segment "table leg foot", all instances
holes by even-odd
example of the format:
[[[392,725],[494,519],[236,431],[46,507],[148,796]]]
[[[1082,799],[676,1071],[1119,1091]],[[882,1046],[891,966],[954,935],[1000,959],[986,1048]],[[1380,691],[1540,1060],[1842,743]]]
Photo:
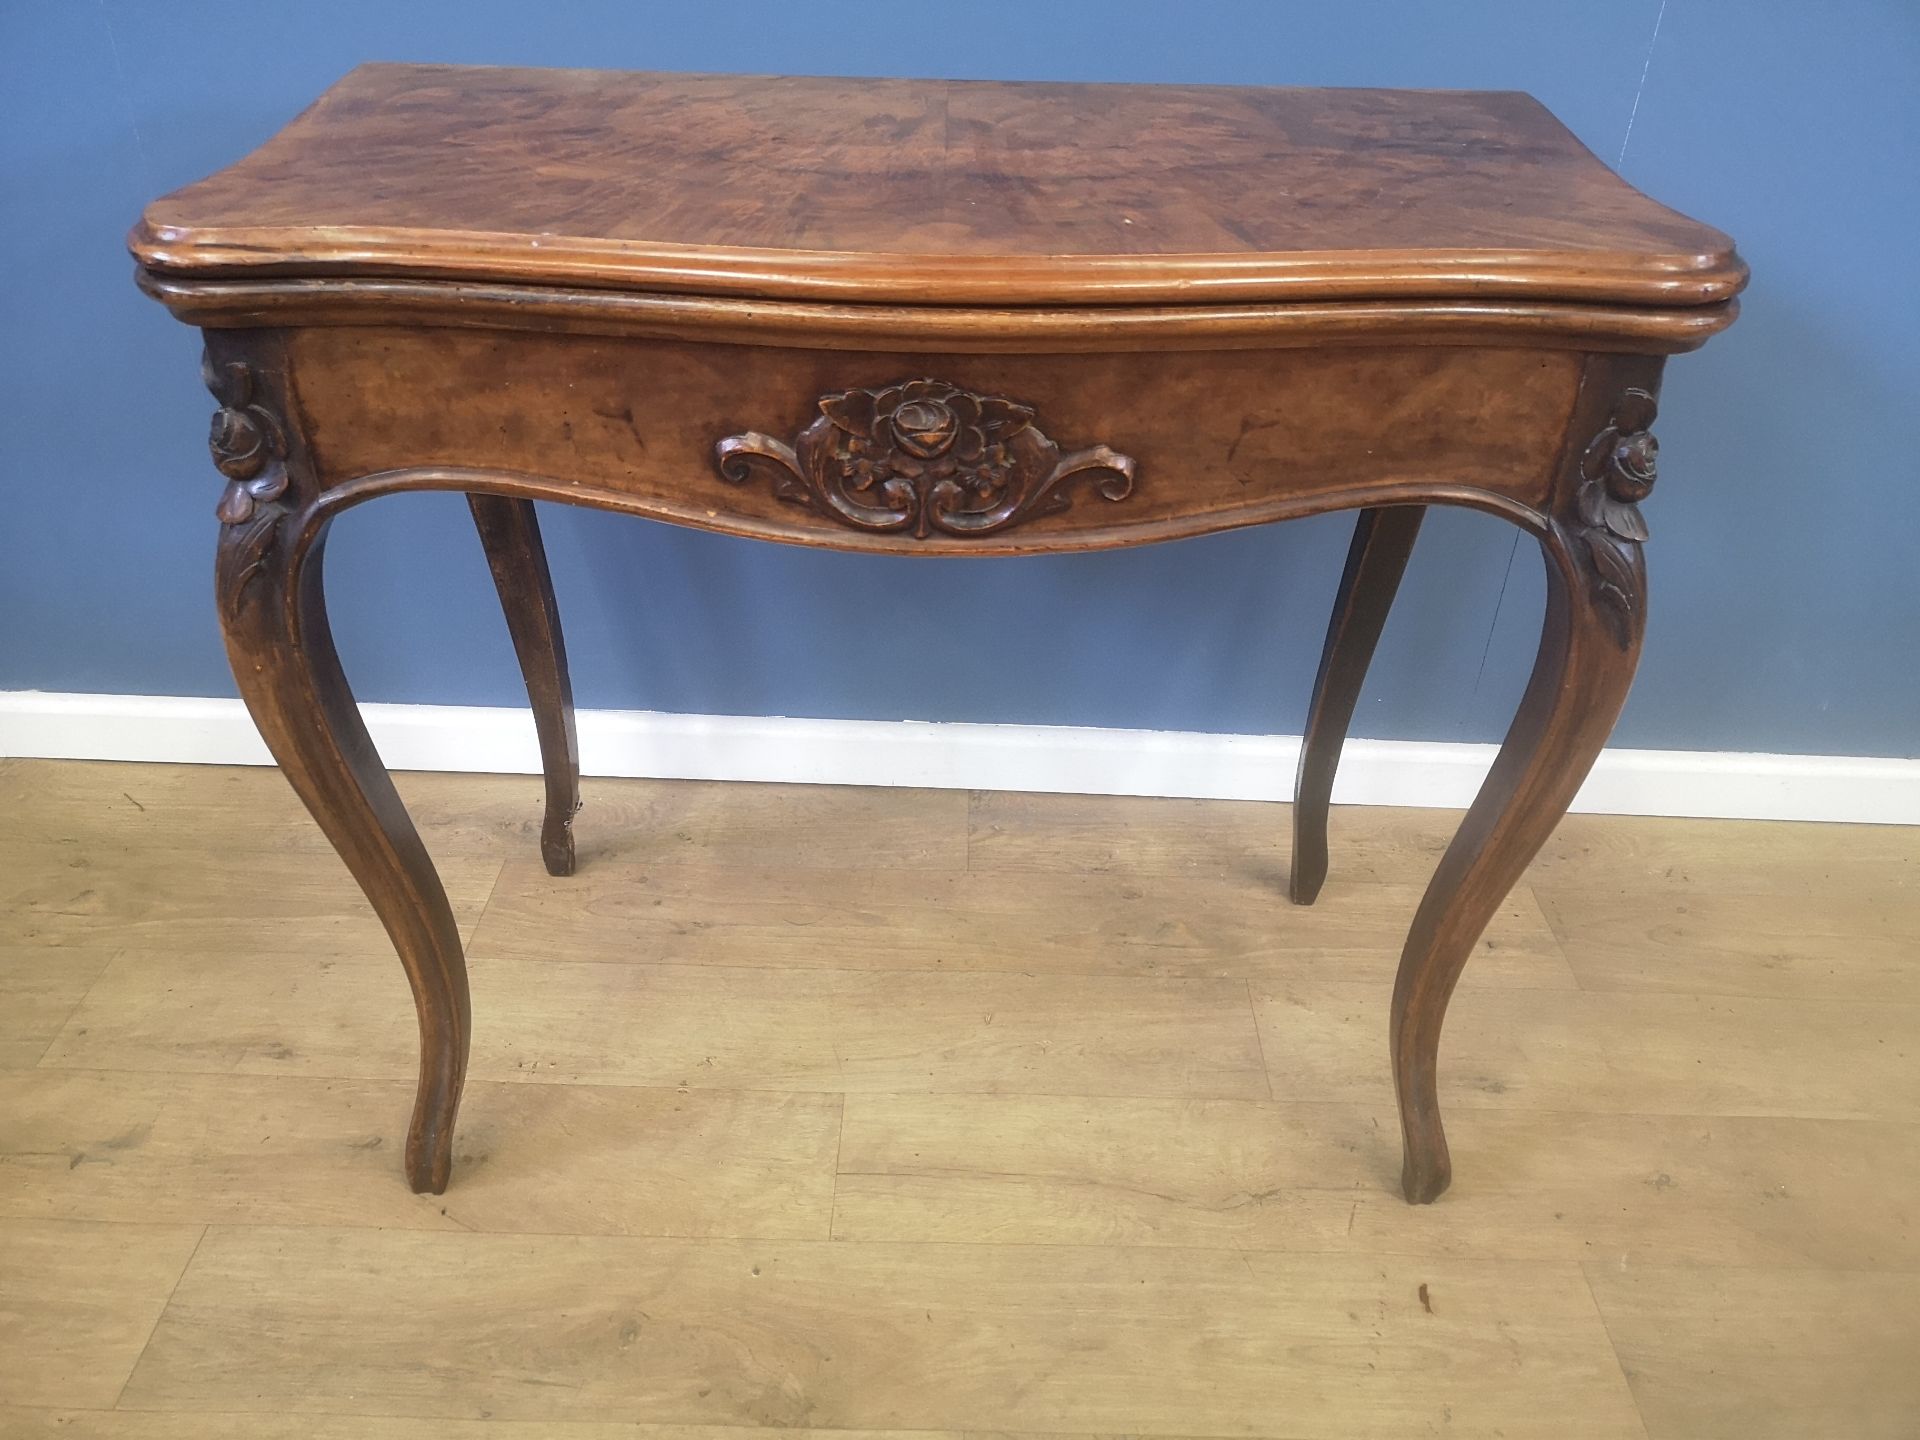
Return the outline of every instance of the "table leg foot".
[[[541,840],[542,858],[550,875],[573,875],[577,858],[571,823],[580,806],[578,751],[574,707],[565,649],[550,573],[533,503],[526,499],[472,492],[467,497],[500,599],[533,710],[545,777],[546,803]]]
[[[1638,545],[1609,547],[1605,561],[1596,561],[1590,537],[1555,522],[1541,541],[1549,575],[1546,623],[1531,681],[1497,759],[1425,893],[1403,952],[1392,1003],[1391,1051],[1404,1140],[1403,1190],[1410,1203],[1430,1203],[1450,1183],[1450,1160],[1437,1099],[1437,1055],[1447,1004],[1465,963],[1497,909],[1564,814],[1614,725],[1633,675],[1644,623],[1645,571]]]
[[[336,655],[326,613],[322,577],[326,521],[282,504],[249,499],[226,510],[216,566],[218,602],[228,654],[243,697],[274,758],[351,871],[382,921],[403,963],[415,1000],[421,1043],[421,1069],[405,1154],[406,1178],[415,1191],[444,1191],[451,1167],[453,1131],[469,1054],[470,1002],[462,942],[441,881],[367,733]]]
[[[1433,1203],[1451,1184],[1451,1166],[1444,1135],[1436,1133],[1431,1144],[1416,1147],[1409,1144],[1403,1157],[1402,1190],[1408,1204],[1421,1205]]]
[[[404,1157],[405,1173],[410,1189],[417,1194],[443,1194],[448,1186],[452,1167],[454,1124],[459,1100],[458,1077],[454,1078],[451,1092],[442,1084],[430,1082],[423,1076],[409,1128]]]
[[[1293,853],[1289,892],[1294,904],[1312,905],[1325,881],[1328,865],[1327,827],[1331,792],[1340,754],[1367,669],[1402,578],[1425,511],[1424,505],[1373,507],[1359,513],[1327,634],[1297,766],[1293,814]]]
[[[556,818],[550,810],[543,827],[541,849],[544,866],[550,875],[557,877],[568,877],[575,873],[577,862],[571,816]]]

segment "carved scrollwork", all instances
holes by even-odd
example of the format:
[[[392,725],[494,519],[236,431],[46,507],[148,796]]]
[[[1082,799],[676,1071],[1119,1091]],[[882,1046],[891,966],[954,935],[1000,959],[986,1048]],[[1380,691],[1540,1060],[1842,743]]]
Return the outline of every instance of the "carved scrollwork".
[[[257,381],[251,368],[242,361],[216,362],[210,354],[203,354],[203,380],[221,406],[212,417],[208,444],[216,466],[229,480],[215,511],[225,525],[244,524],[253,518],[259,503],[278,499],[287,488],[285,431],[278,418],[257,400]]]
[[[1581,538],[1591,564],[1594,592],[1614,617],[1616,633],[1625,641],[1641,587],[1637,574],[1635,550],[1649,537],[1649,530],[1637,504],[1651,492],[1657,478],[1658,441],[1650,431],[1658,413],[1655,398],[1650,391],[1636,387],[1625,390],[1606,426],[1595,435],[1581,458],[1581,482],[1576,495],[1576,506],[1582,527]]]
[[[866,531],[979,536],[1070,508],[1069,481],[1078,475],[1100,476],[1093,488],[1107,501],[1123,501],[1133,489],[1135,462],[1103,445],[1067,453],[1034,426],[1034,409],[1001,397],[977,394],[936,379],[914,379],[878,389],[854,389],[820,398],[820,415],[788,443],[757,431],[719,440],[715,456],[720,475],[733,484],[745,483],[758,464],[771,470],[775,496]]]

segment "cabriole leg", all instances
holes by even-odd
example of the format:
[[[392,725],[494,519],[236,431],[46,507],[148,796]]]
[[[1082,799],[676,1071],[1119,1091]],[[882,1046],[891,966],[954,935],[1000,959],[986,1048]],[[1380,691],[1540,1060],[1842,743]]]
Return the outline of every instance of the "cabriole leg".
[[[1328,868],[1327,826],[1331,792],[1343,744],[1367,670],[1403,575],[1426,509],[1422,505],[1369,508],[1359,514],[1326,637],[1297,768],[1293,813],[1293,855],[1289,891],[1294,904],[1312,904],[1322,888]]]
[[[575,844],[571,823],[580,806],[578,752],[573,697],[555,596],[533,503],[529,500],[472,492],[467,497],[500,599],[531,702],[542,759],[546,793],[541,852],[548,872],[556,876],[572,875],[575,868]]]
[[[265,521],[265,536],[244,525],[230,525],[222,538],[217,566],[218,588],[228,654],[243,697],[277,762],[373,904],[402,960],[415,998],[421,1042],[421,1070],[404,1157],[408,1181],[415,1192],[443,1192],[449,1179],[453,1130],[467,1063],[471,1004],[460,936],[440,879],[366,731],[335,653],[322,594],[323,533],[303,555],[282,531],[293,528],[297,517]]]
[[[373,905],[401,958],[415,998],[421,1043],[421,1072],[404,1155],[407,1178],[415,1192],[443,1192],[450,1174],[453,1130],[468,1060],[471,1006],[461,940],[440,879],[368,735],[334,649],[322,588],[326,518],[307,509],[314,499],[300,440],[283,426],[276,355],[257,366],[246,359],[208,360],[207,378],[223,408],[215,416],[212,444],[215,461],[230,480],[216,512],[223,525],[216,560],[217,602],[228,654],[242,696],[272,754]]]
[[[1547,606],[1541,642],[1530,682],[1495,763],[1428,886],[1405,944],[1392,1002],[1390,1044],[1403,1136],[1403,1192],[1410,1203],[1431,1203],[1451,1183],[1450,1157],[1438,1109],[1437,1060],[1442,1023],[1461,970],[1495,912],[1565,813],[1616,723],[1637,665],[1646,620],[1645,524],[1637,505],[1654,487],[1657,444],[1651,436],[1659,362],[1636,358],[1595,362],[1577,404],[1574,433],[1592,434],[1556,487],[1552,513],[1539,537],[1547,573]]]
[[[1391,1011],[1391,1053],[1404,1141],[1403,1190],[1409,1203],[1427,1203],[1440,1196],[1451,1180],[1450,1158],[1438,1108],[1436,1073],[1441,1028],[1451,993],[1474,946],[1497,909],[1566,811],[1614,726],[1636,667],[1644,619],[1645,571],[1637,544],[1615,548],[1620,568],[1609,576],[1596,573],[1585,553],[1589,540],[1557,531],[1542,542],[1547,561],[1548,601],[1543,636],[1530,683],[1498,757],[1427,889],[1403,951]]]

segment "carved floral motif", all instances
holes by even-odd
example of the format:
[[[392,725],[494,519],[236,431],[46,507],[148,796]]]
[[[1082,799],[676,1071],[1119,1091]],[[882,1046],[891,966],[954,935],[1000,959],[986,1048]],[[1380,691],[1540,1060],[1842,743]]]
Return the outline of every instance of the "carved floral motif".
[[[216,508],[216,516],[227,525],[243,524],[254,516],[258,503],[278,499],[287,488],[285,431],[275,415],[256,400],[256,380],[250,367],[241,362],[216,363],[210,354],[203,354],[203,380],[220,405],[212,419],[208,443],[216,466],[229,481]]]
[[[1615,616],[1616,632],[1624,639],[1640,587],[1636,577],[1633,548],[1645,542],[1650,533],[1637,504],[1651,492],[1657,478],[1658,441],[1650,431],[1658,413],[1655,398],[1649,391],[1636,387],[1625,390],[1607,425],[1593,438],[1583,456],[1576,505],[1583,527],[1582,536],[1592,567],[1596,594]]]
[[[224,527],[218,562],[222,600],[231,620],[238,613],[271,554],[285,508],[277,503],[288,489],[286,432],[277,415],[263,403],[255,372],[244,361],[217,362],[211,354],[203,354],[203,379],[220,406],[212,418],[208,442],[215,465],[228,480],[215,512]]]
[[[788,443],[755,431],[727,437],[716,446],[716,463],[724,480],[744,484],[757,463],[772,469],[775,496],[867,531],[966,536],[989,534],[1037,516],[1060,513],[1072,504],[1065,483],[1077,475],[1103,475],[1094,488],[1105,500],[1120,501],[1132,492],[1135,462],[1103,445],[1066,454],[1034,426],[1034,410],[1004,398],[977,394],[935,379],[915,379],[879,389],[854,389],[821,398],[819,416]]]

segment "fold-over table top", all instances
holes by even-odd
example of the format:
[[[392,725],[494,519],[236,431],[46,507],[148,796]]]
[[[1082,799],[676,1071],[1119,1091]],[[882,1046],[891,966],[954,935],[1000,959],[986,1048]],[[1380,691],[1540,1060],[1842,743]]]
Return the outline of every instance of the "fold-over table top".
[[[1746,273],[1727,236],[1651,201],[1611,172],[1533,99],[1521,93],[785,78],[382,64],[359,67],[254,154],[149,206],[129,243],[147,269],[174,277],[399,277],[799,299],[941,305],[1118,305],[1491,297],[1659,307],[1718,304],[1738,292]]]

